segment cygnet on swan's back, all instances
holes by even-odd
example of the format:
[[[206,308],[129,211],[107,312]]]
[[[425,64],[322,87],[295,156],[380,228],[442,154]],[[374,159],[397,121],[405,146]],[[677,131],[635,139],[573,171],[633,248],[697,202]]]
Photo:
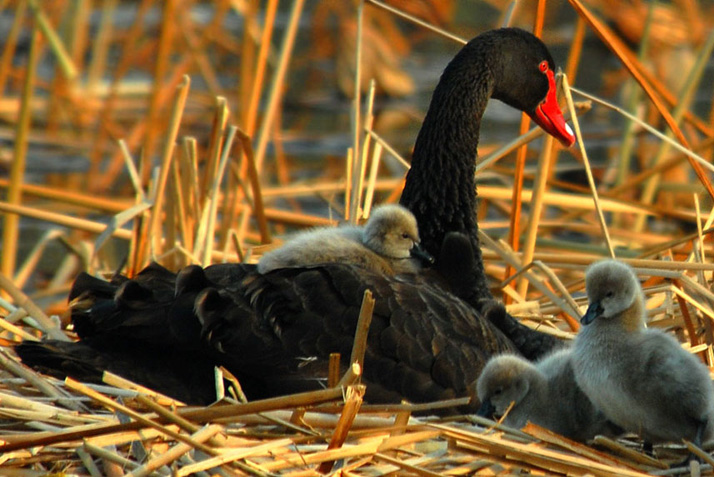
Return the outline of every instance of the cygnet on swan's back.
[[[364,227],[355,226],[325,227],[309,230],[298,234],[282,246],[263,255],[258,264],[258,272],[263,273],[280,268],[334,262],[354,264],[384,274],[415,273],[422,268],[423,263],[433,261],[430,255],[423,251],[419,245],[418,227],[414,215],[405,207],[395,204],[376,206]]]
[[[549,429],[571,439],[584,442],[598,435],[615,436],[623,431],[606,419],[605,415],[595,407],[576,383],[572,366],[572,350],[562,349],[552,353],[535,364],[515,355],[502,355],[491,358],[485,367],[477,382],[477,394],[482,404],[478,414],[488,417],[499,417],[505,414],[512,402],[513,404],[503,423],[511,427],[522,428],[528,421]]]
[[[627,264],[614,260],[604,260],[591,265],[586,272],[586,288],[589,304],[586,314],[580,321],[584,326],[575,340],[573,362],[576,380],[583,390],[611,421],[629,431],[637,433],[647,442],[679,441],[686,439],[698,444],[712,438],[712,419],[714,408],[714,388],[707,368],[695,356],[683,349],[675,338],[659,330],[646,328],[644,296],[634,271]]]

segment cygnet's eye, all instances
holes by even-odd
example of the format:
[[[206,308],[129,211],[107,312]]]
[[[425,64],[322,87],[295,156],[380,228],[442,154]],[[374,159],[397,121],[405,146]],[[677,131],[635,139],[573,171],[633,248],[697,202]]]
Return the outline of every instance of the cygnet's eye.
[[[501,394],[502,390],[502,388],[498,388],[494,390],[493,395],[496,396],[500,394]]]
[[[409,234],[405,232],[406,233],[402,233],[402,238],[407,239],[409,238]]]
[[[606,295],[607,298],[612,298],[614,296],[614,292],[612,291],[608,291]]]

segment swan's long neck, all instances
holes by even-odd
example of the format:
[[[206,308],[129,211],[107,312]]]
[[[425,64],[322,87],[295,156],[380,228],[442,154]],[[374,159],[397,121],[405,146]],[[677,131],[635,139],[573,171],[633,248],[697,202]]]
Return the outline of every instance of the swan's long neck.
[[[482,262],[476,215],[476,200],[475,171],[480,124],[488,100],[493,90],[494,79],[489,62],[488,49],[464,48],[452,61],[445,70],[433,94],[431,103],[415,144],[411,166],[401,198],[400,203],[412,211],[416,217],[423,246],[433,255],[438,257],[445,234],[453,230],[470,236],[476,260],[474,275],[474,289],[479,298],[490,298]],[[474,68],[474,64],[483,65],[483,68]]]

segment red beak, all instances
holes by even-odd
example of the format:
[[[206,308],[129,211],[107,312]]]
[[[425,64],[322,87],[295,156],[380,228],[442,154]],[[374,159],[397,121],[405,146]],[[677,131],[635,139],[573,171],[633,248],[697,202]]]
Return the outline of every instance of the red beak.
[[[575,141],[575,137],[571,129],[567,124],[558,105],[556,94],[556,87],[554,75],[549,69],[546,73],[549,81],[549,88],[545,99],[536,107],[534,111],[528,113],[532,120],[538,124],[542,129],[556,138],[566,147],[573,145]]]

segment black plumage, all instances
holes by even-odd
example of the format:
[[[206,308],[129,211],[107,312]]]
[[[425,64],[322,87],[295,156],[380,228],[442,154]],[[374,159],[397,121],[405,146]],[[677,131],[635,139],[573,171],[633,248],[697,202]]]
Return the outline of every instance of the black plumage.
[[[558,341],[520,325],[490,295],[478,246],[474,171],[480,119],[490,95],[530,113],[543,105],[551,86],[541,65],[554,69],[552,58],[543,44],[532,35],[517,29],[500,29],[480,35],[466,45],[444,71],[419,134],[401,203],[415,213],[425,249],[439,258],[434,268],[415,275],[388,277],[344,263],[281,269],[260,275],[251,264],[227,264],[186,268],[177,275],[153,264],[132,280],[117,276],[110,284],[82,274],[73,285],[73,319],[83,347],[91,347],[97,354],[88,357],[90,370],[112,367],[95,343],[116,340],[143,350],[155,348],[162,354],[182,350],[190,359],[175,364],[168,360],[130,372],[136,381],[171,395],[175,382],[194,377],[184,363],[195,357],[201,375],[204,360],[225,366],[239,378],[247,395],[252,399],[323,387],[330,352],[341,352],[343,368],[347,366],[363,292],[369,288],[377,299],[366,351],[364,377],[369,402],[396,402],[402,399],[418,402],[464,396],[491,354],[522,350],[528,358],[536,357],[558,345]],[[82,377],[82,368],[68,359],[51,361],[39,351],[44,345],[51,356],[54,342],[21,344],[16,350],[26,364]],[[207,390],[192,380],[181,396],[189,402],[206,403]],[[116,360],[129,367],[141,367],[145,353]],[[543,128],[568,143],[569,136],[548,123]],[[556,104],[553,122],[563,122]],[[60,351],[71,355],[71,344]]]
[[[534,112],[545,99],[550,87],[554,88],[539,67],[545,61],[549,71],[555,71],[555,64],[545,45],[530,33],[514,28],[505,28],[486,32],[476,37],[464,46],[445,69],[433,94],[430,105],[415,143],[411,167],[399,202],[412,211],[417,219],[423,247],[435,256],[446,234],[450,232],[460,232],[469,236],[476,257],[472,298],[476,300],[491,298],[482,263],[476,211],[477,202],[475,171],[481,119],[490,97],[498,99],[513,107],[529,114],[547,131],[566,143],[574,140],[566,131],[556,128],[557,118],[551,118],[551,124],[544,124],[536,118]],[[557,103],[552,106],[557,111]]]

